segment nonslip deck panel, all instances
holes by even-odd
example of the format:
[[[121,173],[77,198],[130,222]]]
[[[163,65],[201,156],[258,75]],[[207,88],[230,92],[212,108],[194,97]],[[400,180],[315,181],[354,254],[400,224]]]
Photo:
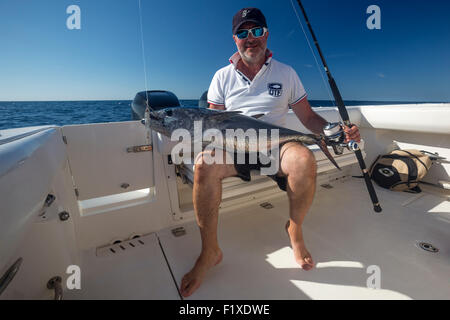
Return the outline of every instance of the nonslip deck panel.
[[[133,247],[127,246],[125,251],[121,250],[114,250],[117,252],[109,255],[103,253],[97,256],[94,249],[83,253],[83,264],[81,268],[81,290],[69,290],[64,292],[64,299],[105,299],[109,300],[124,299],[176,300],[180,299],[179,295],[161,249],[156,235],[154,234],[146,237],[144,245]]]
[[[427,194],[420,203],[420,198],[405,205],[415,195],[404,193],[395,193],[376,187],[383,210],[381,214],[374,214],[370,200],[362,180],[351,179],[343,183],[337,182],[332,189],[323,189],[317,193],[312,208],[304,222],[305,242],[316,263],[316,268],[310,271],[303,271],[296,265],[284,228],[288,213],[287,200],[283,198],[272,202],[274,209],[265,209],[256,204],[236,213],[227,213],[219,217],[219,241],[224,254],[222,263],[210,270],[199,289],[189,299],[445,299],[450,297],[450,287],[448,277],[450,273],[450,218],[446,199]],[[168,230],[157,232],[178,284],[186,272],[192,267],[200,251],[200,234],[194,221],[184,226],[187,232],[185,236],[176,237]],[[381,290],[367,288],[367,280],[374,272],[373,266],[379,267]],[[417,241],[428,241],[440,249],[438,253],[425,252],[417,247]]]

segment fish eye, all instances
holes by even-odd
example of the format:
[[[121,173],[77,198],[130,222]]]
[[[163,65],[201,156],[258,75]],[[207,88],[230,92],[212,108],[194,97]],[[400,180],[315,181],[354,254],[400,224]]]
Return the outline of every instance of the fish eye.
[[[173,115],[173,111],[171,110],[167,110],[166,113],[167,116],[171,117]]]

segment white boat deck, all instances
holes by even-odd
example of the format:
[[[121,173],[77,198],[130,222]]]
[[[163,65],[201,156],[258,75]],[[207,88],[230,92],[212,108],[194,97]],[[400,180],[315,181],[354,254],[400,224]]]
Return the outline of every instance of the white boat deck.
[[[374,213],[363,180],[349,177],[345,182],[336,182],[330,190],[319,186],[311,211],[304,221],[304,232],[306,244],[316,263],[316,268],[305,272],[295,263],[284,226],[288,216],[288,205],[285,196],[270,200],[273,209],[265,209],[256,204],[229,213],[221,214],[219,221],[219,241],[224,254],[223,262],[208,273],[202,285],[189,299],[441,299],[450,296],[450,249],[449,245],[450,207],[448,195],[425,191],[421,194],[397,193],[375,187],[384,211],[379,214]],[[200,236],[195,221],[184,225],[186,232],[185,236],[175,237],[169,228],[153,234],[151,244],[122,253],[106,257],[96,257],[93,252],[85,252],[82,269],[87,270],[88,284],[77,296],[67,293],[66,298],[141,299],[180,299],[174,280],[179,285],[181,278],[193,265],[200,251]],[[379,266],[381,289],[367,288],[367,279],[374,274],[369,266]],[[417,246],[420,241],[431,243],[440,250],[436,253],[427,252]],[[159,242],[164,252],[160,251]]]
[[[172,147],[154,135],[155,153],[126,153],[128,147],[146,144],[145,129],[138,121],[127,122],[2,130],[0,141],[0,189],[1,193],[0,276],[16,261],[23,261],[19,271],[0,299],[54,299],[54,292],[47,287],[48,280],[56,276],[62,277],[64,299],[181,299],[177,288],[184,274],[190,270],[200,252],[201,242],[192,207],[192,191],[188,185],[183,185],[168,157]],[[305,272],[295,263],[284,226],[288,216],[288,204],[285,193],[280,192],[271,180],[250,184],[228,180],[224,182],[224,197],[219,222],[219,241],[224,254],[222,263],[210,270],[199,289],[187,299],[450,299],[450,190],[422,184],[422,194],[392,192],[375,186],[383,211],[379,214],[375,213],[363,180],[348,176],[361,173],[355,158],[342,166],[343,172],[321,166],[318,158],[319,184],[331,181],[332,188],[318,187],[313,205],[304,222],[304,232],[306,244],[316,263],[316,268]],[[349,108],[352,122],[359,125],[365,141],[366,165],[370,165],[379,154],[384,154],[396,148],[425,150],[450,159],[449,126],[450,104],[434,105],[365,107]],[[450,161],[435,161],[424,182],[444,185],[450,180]],[[74,265],[81,269],[81,290],[73,290],[66,285],[70,274],[67,268]],[[317,111],[329,121],[337,121],[336,109],[325,108]],[[289,127],[304,131],[301,122],[290,112]],[[434,253],[419,248],[420,242],[429,243],[440,250]],[[171,231],[183,226],[187,234],[177,237]],[[49,193],[57,197],[52,204],[44,204]],[[268,210],[259,205],[263,202],[270,202],[274,208]],[[65,210],[71,217],[63,221],[58,215]],[[367,284],[376,285],[379,279],[380,289],[368,288]],[[108,248],[116,239],[123,242]],[[142,235],[139,239],[130,240],[135,234]]]

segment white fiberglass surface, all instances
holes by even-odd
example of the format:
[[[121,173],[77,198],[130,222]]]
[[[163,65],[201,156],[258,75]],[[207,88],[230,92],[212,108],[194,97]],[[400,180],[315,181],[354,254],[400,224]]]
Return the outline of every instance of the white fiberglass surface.
[[[113,251],[109,251],[110,247],[103,250],[90,250],[83,252],[82,259],[80,289],[68,290],[64,292],[64,299],[109,299],[113,300],[120,299],[141,299],[174,300],[179,299],[178,293],[155,234],[151,234],[133,241],[133,247],[127,242],[113,246]]]
[[[287,198],[283,197],[270,201],[274,209],[265,209],[256,204],[219,217],[219,241],[224,254],[222,263],[210,270],[199,289],[189,299],[448,299],[450,295],[450,206],[447,198],[425,193],[422,197],[406,193],[396,193],[376,187],[383,210],[379,215],[373,211],[363,180],[351,178],[344,182],[335,182],[330,190],[319,187],[312,207],[304,222],[304,234],[306,245],[317,265],[313,270],[303,271],[295,262],[284,227],[288,214]],[[195,222],[185,223],[186,235],[175,238],[170,229],[157,232],[178,285],[183,276],[193,265],[200,251],[200,235]],[[418,242],[429,242],[440,250],[436,254],[419,249]]]

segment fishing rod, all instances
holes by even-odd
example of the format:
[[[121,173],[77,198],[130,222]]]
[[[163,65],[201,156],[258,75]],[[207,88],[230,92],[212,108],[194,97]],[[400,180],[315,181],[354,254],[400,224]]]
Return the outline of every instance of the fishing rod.
[[[307,16],[304,8],[300,0],[296,0],[302,12],[321,59],[326,73],[328,78],[329,84],[330,86],[341,117],[344,124],[350,128],[353,126],[350,121],[348,113],[342,98],[339,90],[333,77],[332,76],[321,50],[314,32]],[[380,205],[374,188],[371,180],[368,173],[360,148],[354,148],[357,149],[352,151],[354,151],[360,166],[373,206],[375,212],[381,212],[382,210]]]

